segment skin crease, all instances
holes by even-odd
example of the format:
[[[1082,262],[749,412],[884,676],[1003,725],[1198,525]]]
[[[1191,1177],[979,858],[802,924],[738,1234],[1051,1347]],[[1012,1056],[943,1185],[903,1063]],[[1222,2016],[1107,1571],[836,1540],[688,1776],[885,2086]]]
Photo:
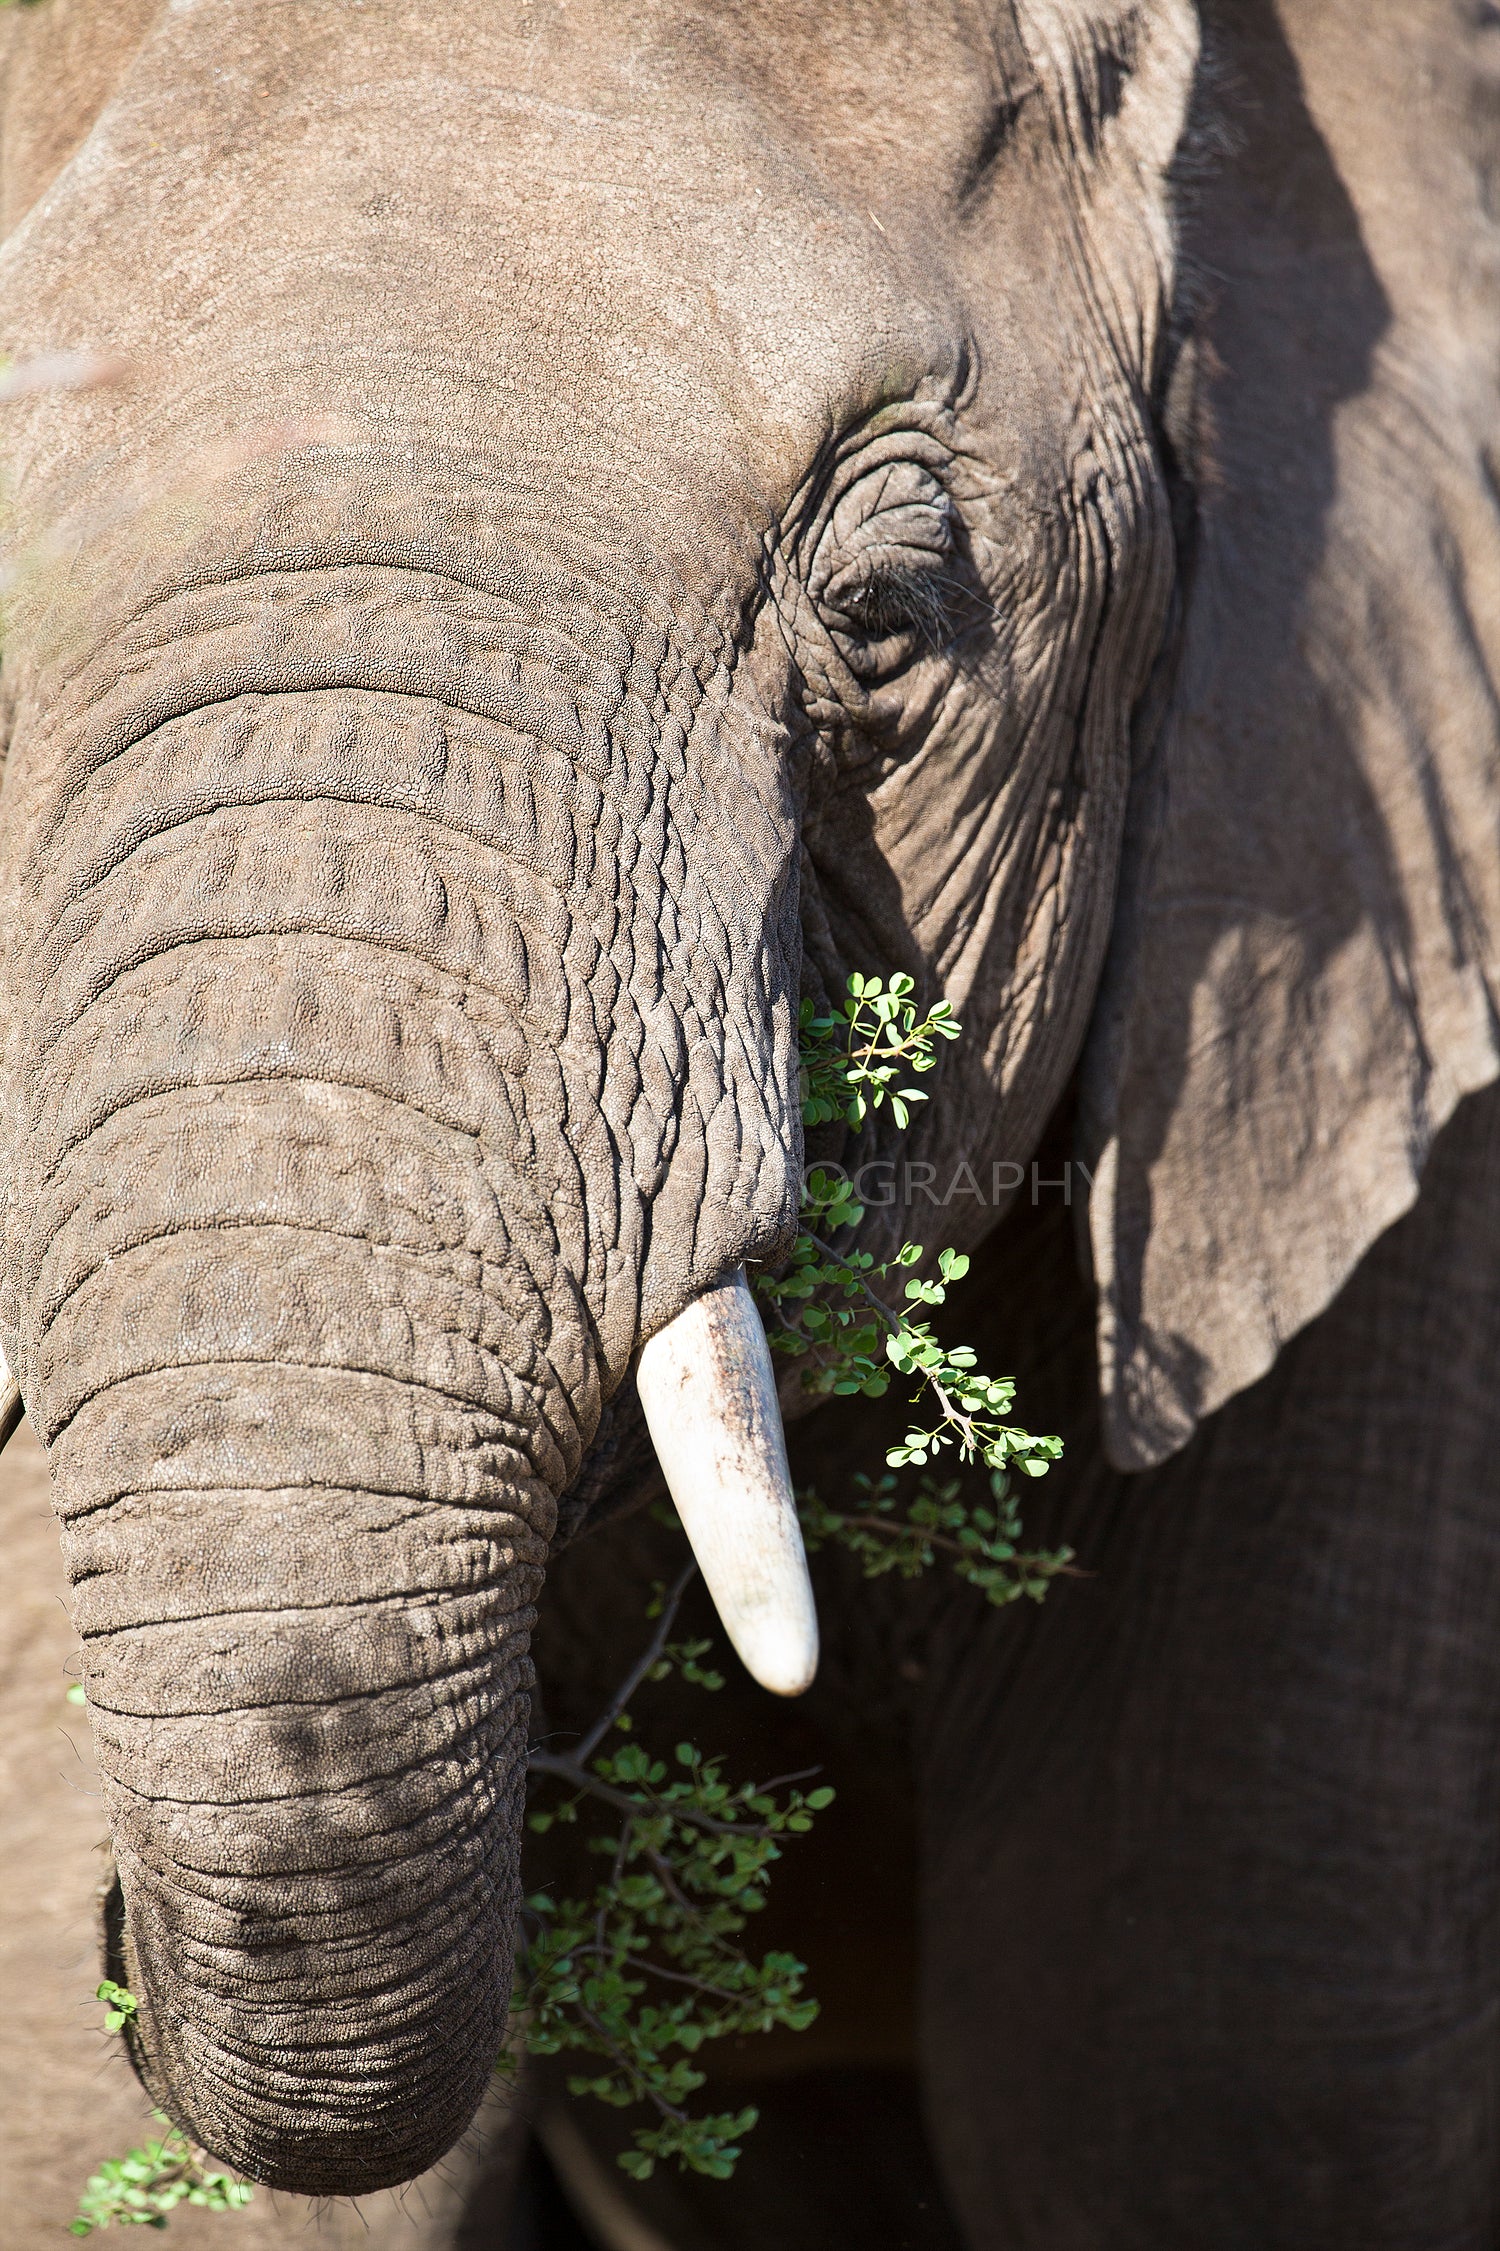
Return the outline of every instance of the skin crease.
[[[795,1004],[857,968],[909,969],[966,1027],[903,1154],[939,1177],[1085,1152],[1104,1403],[1066,1216],[988,1245],[972,1308],[1070,1437],[1054,1508],[1073,1536],[1112,1524],[1123,1493],[1329,1505],[1355,1577],[1402,1570],[1384,1459],[1355,1445],[1402,1306],[1458,1296],[1486,1245],[1453,1217],[1492,1161],[1485,1127],[1461,1111],[1394,1269],[1360,1268],[1460,1096],[1496,1075],[1491,976],[1496,527],[1477,462],[1492,434],[1484,39],[1434,8],[1378,37],[1344,10],[1095,6],[812,7],[554,4],[445,13],[404,0],[185,0],[161,10],[52,0],[2,21],[0,343],[120,354],[126,382],[6,407],[14,558],[4,676],[4,1341],[50,1459],[124,1904],[123,1967],[143,1999],[135,2062],[164,2107],[257,2180],[323,2194],[405,2180],[454,2142],[482,2094],[506,1993],[533,1623],[549,1551],[640,1483],[628,1369],[640,1342],[734,1265],[777,1257],[796,1217]],[[854,1771],[854,1860],[879,1858],[907,1754],[924,1814],[864,1917],[835,1858],[820,1885],[846,1940],[818,2069],[910,2073],[915,2017],[950,2223],[974,2244],[1488,2242],[1499,2206],[1485,2131],[1461,2103],[1445,2115],[1441,2235],[1419,2129],[1468,2066],[1413,2067],[1408,2025],[1488,2006],[1488,1942],[1439,1949],[1392,2036],[1375,2105],[1336,2063],[1402,1900],[1375,1883],[1369,1948],[1336,1948],[1337,1897],[1268,1875],[1308,1853],[1359,1872],[1357,1791],[1283,1793],[1268,1757],[1232,1821],[1215,1778],[1311,1636],[1346,1651],[1336,1693],[1280,1686],[1271,1730],[1340,1733],[1397,1642],[1420,1672],[1462,1567],[1431,1574],[1424,1611],[1362,1641],[1339,1611],[1245,1628],[1238,1703],[1216,1677],[1185,1771],[1207,1937],[1172,1954],[1172,1858],[1112,1827],[1213,1666],[1188,1623],[1281,1555],[1226,1542],[1174,1576],[1168,1539],[1156,1578],[1117,1580],[1138,1702],[1068,1685],[1078,1602],[1023,1638],[937,1599],[902,1625],[831,1571],[827,1679],[804,1717],[740,1716],[747,1742],[803,1727],[842,1743],[896,1645],[917,1689]],[[635,1621],[604,1532],[558,1562],[540,1641],[552,1725]],[[1410,1381],[1466,1444],[1403,1456],[1405,1500],[1456,1524],[1494,1455],[1477,1377],[1434,1330]],[[1267,1956],[1342,1965],[1252,2060],[1219,2037],[1224,1933],[1275,1894]],[[1062,1758],[1064,1825],[1006,1829],[1003,1696],[1033,1645],[1061,1700],[1014,1692]],[[872,1212],[867,1241],[981,1242],[993,1201]],[[869,2020],[869,1963],[896,1994],[920,1856],[927,1984]],[[1348,1442],[1307,1490],[1304,1418],[1331,1391]],[[1328,2071],[1288,2124],[1272,2090],[1311,2037]],[[677,2240],[730,2240],[688,2187],[662,2209]],[[1393,1820],[1418,1797],[1432,1745],[1402,1739]],[[807,1426],[805,1465],[852,1457],[838,1415]],[[1451,1800],[1477,1840],[1490,1800],[1454,1757]],[[1140,1885],[1161,1952],[1113,1946]],[[1461,1681],[1465,1728],[1494,1721],[1480,1673]],[[1250,2122],[1264,2177],[1246,2193],[1234,2147]],[[853,2208],[813,2167],[806,2211]],[[1181,2152],[1137,2128],[1180,2111]]]

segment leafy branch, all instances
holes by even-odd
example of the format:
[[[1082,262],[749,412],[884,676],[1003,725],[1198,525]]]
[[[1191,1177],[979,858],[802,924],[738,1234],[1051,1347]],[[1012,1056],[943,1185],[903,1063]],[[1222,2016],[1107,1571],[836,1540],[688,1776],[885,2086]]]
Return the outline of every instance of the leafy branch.
[[[124,2157],[104,2161],[88,2179],[69,2233],[79,2238],[110,2226],[140,2226],[162,2231],[168,2226],[168,2215],[182,2204],[214,2211],[240,2210],[252,2200],[252,2188],[211,2164],[204,2152],[158,2113],[154,2114],[169,2131],[128,2152]],[[135,1999],[125,1989],[112,1985],[108,1997],[101,1986],[99,1997],[128,2002],[127,2016],[135,2011]],[[125,2018],[113,2008],[106,2027],[118,2031]]]
[[[1003,1471],[991,1472],[991,1505],[965,1501],[962,1481],[921,1476],[914,1496],[903,1499],[898,1478],[889,1473],[877,1481],[860,1474],[851,1481],[860,1498],[854,1508],[831,1509],[811,1490],[798,1496],[805,1543],[811,1553],[834,1544],[858,1558],[868,1579],[893,1573],[906,1580],[922,1576],[941,1559],[997,1608],[1021,1598],[1041,1600],[1057,1576],[1081,1576],[1068,1549],[1026,1549],[1018,1502]]]
[[[603,2072],[571,2074],[568,2091],[621,2107],[642,2103],[656,2115],[617,2162],[641,2181],[665,2158],[715,2178],[728,2178],[758,2113],[752,2108],[694,2116],[686,2105],[707,2078],[694,2059],[710,2040],[810,2025],[818,2004],[802,1992],[805,1964],[780,1951],[755,1962],[738,1942],[750,1915],[761,1909],[782,1838],[806,1833],[835,1793],[795,1788],[807,1774],[735,1785],[691,1742],[678,1743],[671,1764],[635,1743],[600,1749],[613,1732],[630,1732],[629,1700],[641,1687],[674,1674],[713,1692],[724,1680],[701,1663],[709,1644],[669,1640],[680,1602],[697,1566],[687,1565],[670,1590],[657,1589],[658,1630],[620,1689],[571,1752],[533,1749],[531,1774],[566,1789],[561,1801],[528,1817],[534,1833],[578,1822],[585,1803],[608,1806],[616,1821],[586,1838],[586,1849],[609,1860],[609,1870],[586,1900],[536,1893],[526,1900],[514,2011],[531,2054],[586,2053],[604,2062]]]
[[[1009,1422],[1015,1383],[983,1374],[969,1345],[944,1346],[916,1308],[939,1308],[970,1267],[964,1253],[942,1250],[935,1279],[902,1272],[920,1265],[924,1247],[907,1241],[882,1264],[858,1248],[838,1250],[826,1238],[857,1226],[865,1214],[847,1177],[820,1168],[811,1172],[804,1191],[801,1230],[785,1267],[757,1278],[756,1291],[778,1325],[767,1327],[772,1350],[808,1361],[801,1378],[808,1392],[880,1397],[889,1387],[891,1369],[916,1380],[918,1400],[925,1394],[930,1412],[887,1452],[888,1467],[924,1467],[947,1447],[956,1447],[961,1460],[1002,1474],[1010,1466],[1038,1478],[1063,1451],[1060,1438],[1033,1436]],[[922,1089],[890,1090],[899,1063],[920,1074],[936,1067],[935,1040],[958,1038],[961,1029],[945,1001],[920,1016],[910,978],[896,977],[882,990],[880,980],[851,976],[843,1009],[838,1016],[814,1016],[804,1003],[803,1120],[808,1127],[840,1114],[852,1125],[884,1100],[925,1100]]]
[[[799,1014],[800,1097],[804,1124],[814,1126],[840,1119],[856,1129],[888,1100],[897,1127],[907,1127],[910,1105],[928,1099],[925,1089],[892,1083],[904,1074],[922,1075],[935,1068],[934,1040],[956,1040],[960,1030],[948,1001],[940,1001],[922,1018],[911,999],[915,983],[909,975],[894,974],[888,982],[856,973],[848,978],[845,998],[830,1014],[819,1014],[810,1000],[803,1002]]]

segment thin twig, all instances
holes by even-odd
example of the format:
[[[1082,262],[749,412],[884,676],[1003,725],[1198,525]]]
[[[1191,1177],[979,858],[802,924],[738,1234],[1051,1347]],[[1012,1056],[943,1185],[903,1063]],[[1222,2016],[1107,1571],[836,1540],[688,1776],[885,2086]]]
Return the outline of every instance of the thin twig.
[[[634,1819],[652,1809],[608,1784],[587,1769],[580,1768],[572,1758],[534,1748],[528,1755],[528,1769],[531,1773],[549,1775],[570,1784],[580,1792],[598,1797]]]
[[[635,1970],[694,1988],[724,2003],[732,2004],[743,1998],[727,1988],[690,1974],[672,1970],[646,1956],[638,1956],[631,1959],[630,1967]],[[607,1963],[613,1964],[613,1953],[606,1947],[595,1946],[580,1951],[586,1956],[597,1955]]]
[[[824,1772],[820,1764],[811,1768],[777,1776],[755,1787],[753,1795],[767,1795],[776,1789],[814,1778]]]
[[[643,1848],[643,1854],[667,1893],[679,1910],[702,1926],[707,1923],[707,1912],[702,1902],[693,1900],[682,1888],[672,1864],[660,1853],[653,1848]],[[715,1940],[728,1951],[727,1941]]]
[[[971,1553],[950,1535],[888,1517],[846,1514],[838,1511],[841,1529],[857,1529],[880,1535],[894,1542],[909,1535],[916,1535],[925,1544],[959,1555]]]
[[[605,1949],[605,1934],[609,1908],[612,1903],[612,1893],[619,1883],[628,1862],[629,1848],[634,1837],[635,1823],[628,1820],[622,1827],[616,1851],[608,1890],[601,1889],[595,1928],[596,1950],[603,1953]]]
[[[631,2057],[616,2044],[606,2028],[580,1997],[573,2005],[594,2032],[604,2053],[613,2061],[617,2070],[631,2083],[636,2099],[648,2101],[662,2114],[681,2124],[687,2123],[688,2113],[674,2106],[646,2081]]]
[[[841,1528],[863,1530],[886,1537],[894,1543],[907,1536],[915,1537],[925,1544],[963,1558],[973,1558],[982,1551],[966,1547],[950,1534],[892,1517],[847,1514],[838,1513]],[[987,1559],[1007,1562],[1021,1570],[1046,1564],[1051,1576],[1065,1575],[1081,1578],[1094,1577],[1094,1573],[1070,1563],[1055,1564],[1046,1551],[1018,1552],[1009,1557]]]
[[[714,1834],[756,1839],[776,1834],[763,1824],[722,1821],[687,1804],[666,1801],[649,1792],[641,1797],[631,1797],[576,1762],[575,1758],[533,1749],[528,1758],[528,1770],[564,1781],[581,1793],[597,1797],[634,1819],[656,1815],[697,1826]]]
[[[609,1705],[574,1748],[572,1755],[577,1764],[585,1764],[599,1746],[628,1705],[632,1697],[663,1654],[683,1596],[698,1568],[696,1561],[690,1559],[681,1572],[666,1599],[656,1632],[650,1644],[617,1690]]]
[[[819,1237],[808,1233],[805,1238],[827,1258],[833,1260],[855,1279],[860,1290],[893,1333],[897,1332],[902,1324],[883,1301],[879,1299],[845,1257]]]

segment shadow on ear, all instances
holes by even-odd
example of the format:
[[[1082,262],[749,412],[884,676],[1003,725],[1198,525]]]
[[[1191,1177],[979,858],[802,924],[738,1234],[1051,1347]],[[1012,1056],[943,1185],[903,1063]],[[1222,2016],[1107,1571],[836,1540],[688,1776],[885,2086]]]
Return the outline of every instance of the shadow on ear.
[[[1165,433],[1193,495],[1173,678],[1143,739],[1116,935],[1085,1069],[1086,1138],[1096,1157],[1093,1229],[1107,1442],[1119,1467],[1144,1468],[1183,1445],[1197,1420],[1263,1374],[1285,1341],[1326,1306],[1374,1238],[1411,1205],[1431,1140],[1461,1097],[1500,1072],[1500,489],[1500,15],[1421,0],[1209,0],[1203,101],[1224,114],[1230,151],[1184,200],[1183,266],[1199,306],[1171,382]]]

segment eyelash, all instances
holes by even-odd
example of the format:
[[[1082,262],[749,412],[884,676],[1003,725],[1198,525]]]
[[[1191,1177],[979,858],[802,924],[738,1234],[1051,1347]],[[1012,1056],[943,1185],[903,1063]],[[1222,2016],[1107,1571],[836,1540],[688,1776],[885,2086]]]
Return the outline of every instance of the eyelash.
[[[945,591],[932,572],[887,570],[875,574],[843,604],[843,614],[870,640],[884,639],[898,633],[916,630],[934,642],[948,623]]]

